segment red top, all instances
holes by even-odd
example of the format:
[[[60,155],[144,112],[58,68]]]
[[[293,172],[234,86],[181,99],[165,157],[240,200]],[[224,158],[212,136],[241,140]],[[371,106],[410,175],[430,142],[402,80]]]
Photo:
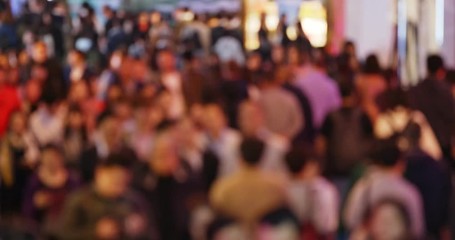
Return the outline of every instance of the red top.
[[[3,135],[7,129],[8,128],[10,115],[16,110],[20,108],[20,101],[18,91],[16,87],[10,86],[0,86],[0,136],[4,136]]]

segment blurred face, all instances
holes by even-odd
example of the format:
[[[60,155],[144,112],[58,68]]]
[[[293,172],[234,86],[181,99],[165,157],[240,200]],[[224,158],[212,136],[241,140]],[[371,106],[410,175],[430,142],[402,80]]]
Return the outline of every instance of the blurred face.
[[[79,102],[85,100],[89,97],[89,91],[88,87],[86,83],[82,81],[77,82],[72,84],[69,95],[69,99],[74,102]]]
[[[33,49],[32,56],[34,61],[38,63],[44,63],[47,59],[47,46],[43,43],[39,43],[35,44]]]
[[[31,80],[33,81],[28,81],[25,86],[25,98],[31,103],[36,103],[39,99],[41,95],[41,89],[40,84],[36,81],[35,81]]]
[[[160,70],[165,72],[167,71],[171,71],[175,69],[175,58],[173,54],[167,51],[165,51],[158,54],[158,66]]]
[[[11,126],[10,124],[11,130],[15,133],[19,133],[17,134],[23,133],[26,129],[26,119],[24,114],[20,113],[14,113],[11,118]]]
[[[68,55],[67,60],[69,65],[72,66],[78,64],[80,61],[80,56],[75,51],[71,51]]]
[[[274,63],[282,63],[284,60],[284,50],[282,46],[274,46],[272,50],[272,59]]]
[[[108,167],[101,167],[96,170],[95,183],[98,193],[104,197],[109,198],[117,198],[124,194],[128,188],[130,180],[130,175],[128,170],[122,167],[118,166],[110,166]]]
[[[292,47],[288,49],[288,60],[290,64],[295,65],[299,65],[299,52],[297,48],[293,47]]]
[[[81,113],[80,112],[74,111],[75,112],[70,112],[68,118],[68,123],[71,128],[78,128],[82,127],[83,122],[83,118]]]
[[[243,103],[240,109],[239,116],[239,125],[240,129],[244,135],[254,137],[263,126],[263,124],[262,111],[253,103]]]
[[[262,60],[260,55],[255,53],[248,58],[247,62],[247,66],[248,70],[253,71],[255,71],[259,69],[261,65]]]
[[[57,151],[53,149],[47,149],[42,153],[41,166],[43,168],[47,169],[52,172],[52,171],[56,171],[60,169],[64,168],[63,159],[62,155]]]
[[[114,148],[117,146],[121,139],[121,131],[120,122],[115,118],[111,117],[107,119],[101,124],[101,131],[106,141],[110,148]]]
[[[150,22],[153,24],[158,24],[161,20],[161,16],[159,12],[153,12],[150,16]]]
[[[179,165],[179,160],[176,151],[173,139],[171,133],[165,133],[157,139],[154,151],[152,160],[150,162],[150,167],[158,174],[162,176],[170,176],[175,172]]]
[[[123,103],[118,103],[115,107],[115,115],[121,119],[127,119],[131,117],[132,113],[132,111],[130,105],[127,103],[121,102]]]
[[[226,120],[224,114],[219,106],[215,105],[208,105],[205,110],[205,114],[204,125],[208,131],[212,134],[219,134],[226,126]]]

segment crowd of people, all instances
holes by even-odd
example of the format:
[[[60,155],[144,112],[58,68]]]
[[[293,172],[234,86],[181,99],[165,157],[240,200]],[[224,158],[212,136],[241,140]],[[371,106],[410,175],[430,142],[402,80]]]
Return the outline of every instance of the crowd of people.
[[[12,18],[5,1],[0,5],[0,239],[132,239],[171,240],[268,239],[272,240],[315,239],[382,239],[387,240],[452,239],[450,228],[451,199],[455,127],[455,74],[446,68],[441,57],[433,54],[427,58],[428,77],[415,87],[403,89],[394,69],[383,69],[375,54],[359,61],[353,42],[346,42],[340,54],[330,54],[324,49],[313,48],[299,25],[298,38],[290,39],[285,32],[287,25],[284,15],[273,40],[264,25],[259,32],[260,48],[247,53],[243,48],[239,17],[234,14],[193,14],[186,9],[166,18],[158,12],[130,13],[105,7],[102,24],[91,5],[84,3],[74,17],[70,18],[62,1],[30,0],[17,18]]]

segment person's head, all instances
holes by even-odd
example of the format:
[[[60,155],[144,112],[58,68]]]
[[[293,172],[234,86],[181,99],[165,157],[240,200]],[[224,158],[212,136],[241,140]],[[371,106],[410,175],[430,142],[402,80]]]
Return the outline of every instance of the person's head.
[[[264,127],[264,119],[262,110],[258,104],[252,101],[245,101],[240,105],[239,109],[238,124],[243,135],[249,137],[253,137],[257,135],[259,130]]]
[[[68,94],[68,100],[73,103],[79,103],[83,101],[88,99],[90,96],[90,89],[88,85],[88,83],[82,80],[77,82],[72,83]]]
[[[376,166],[381,167],[387,169],[394,169],[403,165],[404,161],[402,152],[400,148],[400,140],[393,137],[386,139],[382,139],[376,140],[371,149],[370,153],[370,157],[372,161]]]
[[[40,167],[41,168],[48,170],[48,172],[55,172],[64,168],[64,156],[63,152],[61,148],[55,145],[50,144],[45,146],[42,150],[41,156]]]
[[[350,41],[346,41],[344,44],[343,48],[343,52],[348,54],[352,57],[356,55],[356,48],[354,42]]]
[[[27,126],[27,117],[25,113],[20,111],[16,111],[11,114],[9,124],[10,131],[16,134],[20,134],[24,133],[25,130],[26,132]]]
[[[113,109],[115,116],[121,120],[126,120],[131,118],[132,116],[132,112],[133,112],[131,103],[125,99],[120,99],[114,103]]]
[[[110,149],[114,149],[120,145],[122,135],[120,123],[118,119],[111,115],[106,115],[108,116],[103,116],[99,121],[99,130],[102,136],[108,145]]]
[[[82,127],[84,122],[82,110],[77,106],[70,106],[69,110],[67,114],[67,125],[69,128],[78,129]]]
[[[372,54],[368,56],[365,61],[362,68],[362,72],[365,74],[381,74],[382,72],[382,70],[378,59],[376,55],[374,54]]]
[[[273,46],[271,55],[273,63],[276,64],[283,64],[285,60],[285,49],[280,45],[278,44]]]
[[[339,91],[341,95],[343,100],[346,100],[344,101],[345,103],[347,99],[349,101],[353,100],[355,89],[354,85],[352,81],[341,81],[343,82],[339,82],[338,87],[339,87]]]
[[[397,108],[401,107],[404,108],[408,108],[409,106],[409,102],[408,98],[406,94],[403,90],[399,89],[394,89],[392,90],[388,90],[379,95],[376,100],[378,106],[381,112],[393,111]]]
[[[212,135],[216,135],[220,134],[223,129],[227,127],[227,120],[223,111],[220,105],[213,103],[205,106],[204,109],[205,114],[203,121],[204,126],[208,132]]]
[[[106,5],[104,5],[102,11],[103,9],[103,15],[108,19],[112,18],[113,16],[114,18],[114,12],[110,6]]]
[[[172,130],[167,129],[160,132],[156,139],[153,152],[152,157],[149,163],[151,168],[157,175],[162,176],[171,176],[177,169],[179,165],[179,156],[178,158],[176,143],[175,143]]]
[[[247,57],[247,59],[246,66],[248,70],[252,72],[260,70],[262,62],[262,57],[259,51],[254,51],[250,53],[249,53]]]
[[[130,164],[128,159],[122,154],[112,154],[107,157],[107,159],[97,166],[95,174],[95,188],[98,194],[102,196],[102,197],[114,199],[122,196],[128,189],[131,177],[129,168]]]
[[[28,102],[33,104],[38,102],[40,100],[42,91],[41,86],[39,82],[34,80],[31,80],[24,84],[24,101]]]
[[[75,49],[73,50],[71,50],[68,54],[67,60],[69,65],[72,66],[76,66],[85,62],[85,55],[82,51]]]
[[[240,149],[241,154],[243,163],[247,166],[251,167],[255,167],[258,166],[262,159],[265,148],[265,143],[260,140],[256,138],[244,138],[241,144]]]
[[[37,41],[33,46],[33,47],[32,57],[34,61],[35,62],[40,64],[46,62],[48,58],[48,49],[46,43],[45,43],[41,41]]]
[[[157,56],[157,60],[158,68],[163,72],[169,72],[175,70],[176,64],[176,60],[173,52],[170,50],[165,49],[160,51]]]
[[[315,156],[309,148],[302,148],[294,147],[286,154],[285,158],[285,162],[288,170],[294,177],[299,178],[303,178],[305,179],[310,178],[319,174],[319,165]]]
[[[400,203],[394,200],[383,200],[372,207],[369,215],[367,221],[367,225],[369,234],[372,239],[381,240],[386,240],[401,239],[405,240],[410,239],[411,234],[411,220],[409,214],[404,206]]]
[[[427,69],[429,76],[434,78],[437,80],[443,80],[445,77],[445,67],[443,58],[439,55],[431,55],[427,57]]]

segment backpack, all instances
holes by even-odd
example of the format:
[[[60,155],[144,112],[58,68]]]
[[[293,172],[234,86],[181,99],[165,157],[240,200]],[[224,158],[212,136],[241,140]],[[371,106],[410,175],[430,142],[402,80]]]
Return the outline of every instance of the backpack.
[[[343,175],[349,175],[352,170],[367,157],[368,151],[372,140],[367,138],[362,128],[362,118],[364,115],[361,109],[356,108],[345,111],[340,110],[333,112],[330,116],[332,119],[333,127],[332,135],[328,141],[328,162],[326,167],[331,173]]]

